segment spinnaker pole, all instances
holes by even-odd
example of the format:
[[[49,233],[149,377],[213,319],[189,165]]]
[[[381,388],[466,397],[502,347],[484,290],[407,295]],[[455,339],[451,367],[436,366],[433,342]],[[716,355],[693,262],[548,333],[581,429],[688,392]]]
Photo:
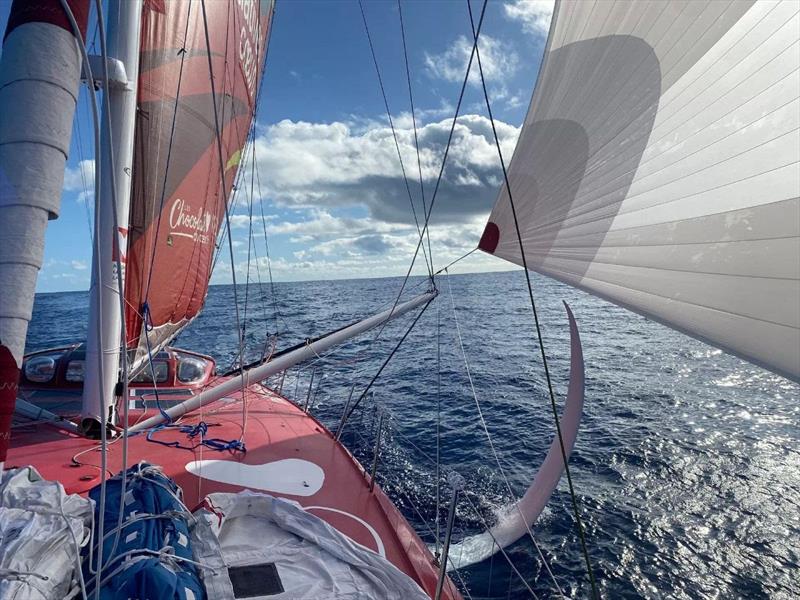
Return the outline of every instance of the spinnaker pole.
[[[109,116],[104,108],[98,163],[101,175],[101,187],[96,193],[96,241],[93,250],[89,319],[87,337],[81,425],[84,432],[95,431],[104,410],[107,417],[115,395],[115,388],[119,378],[120,351],[123,345],[122,319],[120,298],[124,291],[120,288],[117,267],[121,266],[123,283],[132,176],[133,149],[138,81],[142,4],[140,0],[112,0],[109,4],[107,25],[108,73],[107,87]],[[93,75],[98,81],[103,73],[100,62]]]
[[[336,331],[315,341],[260,365],[246,370],[237,376],[228,379],[222,383],[168,409],[130,428],[130,433],[145,430],[160,424],[166,420],[165,414],[171,419],[175,419],[191,411],[221,399],[230,394],[240,392],[242,388],[284,371],[296,364],[312,358],[345,341],[430,302],[436,297],[437,291],[429,291],[395,307]]]
[[[59,0],[15,0],[11,8],[0,60],[0,383],[0,472],[6,456],[28,325],[31,318],[37,278],[43,261],[45,232],[48,220],[58,218],[64,177],[81,74],[81,53],[72,28]],[[89,0],[67,0],[83,37],[89,14]]]

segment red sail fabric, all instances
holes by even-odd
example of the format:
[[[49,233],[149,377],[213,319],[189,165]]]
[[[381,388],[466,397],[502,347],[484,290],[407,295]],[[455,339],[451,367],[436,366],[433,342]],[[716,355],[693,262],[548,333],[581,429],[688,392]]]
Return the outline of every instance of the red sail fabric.
[[[220,229],[252,121],[270,28],[273,0],[241,0],[204,2],[210,40],[207,47],[202,3],[185,0],[145,0],[143,14],[133,180],[125,286],[128,348],[138,348],[133,368],[146,352],[146,342],[142,335],[147,330],[151,352],[168,341],[201,310],[206,296],[217,236]],[[210,48],[224,168],[224,187],[219,161],[207,48]]]

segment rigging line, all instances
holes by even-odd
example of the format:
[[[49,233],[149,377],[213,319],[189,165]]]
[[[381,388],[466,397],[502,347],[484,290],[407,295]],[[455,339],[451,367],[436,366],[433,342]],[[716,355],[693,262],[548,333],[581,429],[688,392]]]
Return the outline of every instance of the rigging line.
[[[256,146],[254,145],[253,149],[257,184],[258,186],[260,215],[264,234],[267,263],[270,286],[270,291],[273,304],[273,308],[275,320],[276,336],[279,334],[279,318],[284,321],[284,326],[287,325],[279,310],[271,266],[271,261],[266,222],[266,218],[264,213],[263,200],[263,194],[261,186],[260,172],[258,168],[258,163],[255,157]]]
[[[436,416],[436,516],[435,520],[436,530],[436,552],[435,556],[438,561],[439,555],[440,525],[441,493],[441,397],[441,303],[437,303],[437,393]]]
[[[256,128],[258,104],[263,86],[263,76],[253,102],[253,115],[249,133],[252,149],[252,157],[250,179],[249,216],[248,249],[245,294],[244,317],[242,325],[242,336],[246,343],[247,314],[251,265],[251,252],[254,248],[253,243],[253,217],[255,156]],[[261,8],[259,4],[257,20],[259,30],[257,30],[256,56],[260,56],[261,48],[260,26],[261,20]],[[261,304],[263,310],[263,293],[261,289],[260,271],[256,262]],[[262,351],[262,359],[266,350],[266,344],[269,340],[269,333],[267,328],[264,351]],[[266,65],[267,45],[262,65],[262,74]],[[240,364],[246,359],[242,354],[239,359]],[[264,310],[266,325],[266,311]]]
[[[177,116],[178,108],[180,103],[181,87],[186,55],[186,44],[188,37],[188,31],[190,20],[192,2],[188,2],[187,6],[186,27],[185,27],[183,44],[181,48],[178,52],[181,56],[177,81],[174,107],[169,140],[167,150],[160,202],[154,238],[155,242],[153,250],[144,297],[146,303],[148,301],[151,285],[158,244],[157,244],[166,196],[167,183],[171,162],[172,152],[176,130]]]
[[[448,271],[448,269],[457,263],[466,258],[475,252],[480,248],[476,247],[460,257],[454,260],[444,267],[435,272],[435,276],[443,272]]]
[[[421,512],[412,499],[411,494],[404,490],[399,491],[405,498],[417,516],[431,535],[435,535],[428,521],[421,513]],[[458,579],[462,589],[468,600],[473,600],[468,587],[465,582],[462,575],[459,570],[455,568],[455,563],[452,557],[448,557],[448,562],[454,567],[451,571]],[[453,591],[459,589],[453,582],[449,575],[446,581],[451,595]]]
[[[485,14],[488,0],[484,0],[477,28],[471,53],[469,58],[456,107],[445,147],[439,172],[423,226],[423,234],[427,230],[444,171],[463,99],[466,89],[473,60]],[[408,281],[423,241],[424,236],[420,235],[409,267],[393,305],[392,312],[397,305]],[[388,321],[383,323],[370,345],[379,338]]]
[[[423,208],[423,214],[427,214],[427,206],[425,197],[419,145],[417,128],[410,73],[403,16],[402,11],[401,0],[397,0],[398,10],[403,46],[404,57],[412,119],[415,146],[419,177],[420,191]],[[428,247],[428,256],[430,259],[431,272],[434,264],[429,233],[429,228],[426,232]]]
[[[561,597],[564,598],[564,594],[541,549],[533,534],[531,527],[521,510],[518,502],[509,482],[485,420],[474,385],[457,315],[449,274],[446,278],[457,336],[469,384],[476,407],[480,423],[485,434],[498,469],[515,508],[536,550]]]
[[[253,151],[255,154],[255,127],[257,119],[258,109],[263,91],[265,78],[261,76],[258,89],[254,100],[253,117],[252,128],[253,126]],[[240,169],[237,173],[233,188],[232,212],[235,212],[238,195],[239,184],[244,180],[244,169]],[[222,230],[219,240],[215,245],[214,257],[212,261],[211,272],[213,272],[221,252],[221,247],[227,234],[227,230]],[[264,56],[261,67],[261,74],[266,73],[266,66],[270,45],[271,36],[268,33],[264,52]],[[277,305],[274,294],[274,285],[272,285],[272,277],[271,266],[269,258],[269,249],[268,242],[265,241],[270,279],[275,311],[277,312]],[[261,191],[260,174],[257,168],[257,163],[254,155],[253,159],[256,166],[256,176],[258,180],[259,194],[259,198],[261,198]],[[263,210],[263,204],[259,202],[262,221],[266,238],[266,228]],[[270,21],[267,28],[270,33],[275,16],[274,9],[270,15]],[[278,328],[276,315],[276,333]],[[258,42],[260,46],[261,41],[259,36]],[[260,18],[260,7],[259,9],[259,20]]]
[[[270,340],[270,335],[268,323],[269,322],[264,297],[265,297],[262,280],[259,263],[259,258],[254,238],[252,234],[252,184],[251,186],[251,205],[250,226],[251,232],[248,237],[248,285],[246,288],[246,294],[249,288],[249,278],[251,261],[250,256],[250,252],[252,251],[255,264],[256,276],[256,281],[258,285],[258,296],[265,328],[265,341],[264,348],[261,355],[262,362],[266,355],[266,347]],[[248,304],[246,295],[245,300],[245,311],[243,329],[246,329],[247,317],[247,308]],[[239,360],[245,360],[241,356]]]
[[[251,259],[253,227],[253,198],[254,176],[251,168],[249,205],[248,218],[248,240],[247,263],[245,289],[244,301],[243,320],[241,325],[242,329],[241,335],[245,345],[239,357],[238,361],[241,365],[245,359],[244,353],[246,349],[246,336],[250,278],[251,266]],[[251,124],[252,140],[254,144],[254,126]]]
[[[382,96],[398,157],[413,216],[418,234],[422,236],[423,234],[420,228],[410,187],[408,177],[406,173],[398,140],[388,102],[377,59],[368,26],[363,5],[362,0],[358,0],[360,10],[365,31],[368,41]],[[423,246],[423,252],[429,276],[432,278],[432,261],[429,265],[427,254]]]
[[[470,498],[470,492],[465,489],[463,495],[466,498],[474,512],[483,525],[485,529],[492,539],[494,544],[496,544],[499,550],[507,561],[515,574],[519,577],[523,584],[534,598],[538,598],[538,597],[517,568],[501,544],[498,543],[495,537],[491,532],[491,528]]]
[[[226,98],[233,99],[236,92],[236,81],[228,77],[229,51],[229,43],[231,28],[231,16],[233,16],[234,28],[236,24],[237,11],[232,12],[232,2],[227,5],[225,36],[225,40],[223,45],[225,49],[223,53],[218,53],[217,57],[221,56],[223,60],[223,67],[222,84],[220,96],[223,100],[222,105],[222,118],[215,114],[218,122],[226,123],[226,112],[227,106],[224,100]],[[244,178],[243,169],[237,169],[231,189],[231,197],[226,200],[226,205],[230,205],[227,212],[231,214],[235,213],[238,196],[237,192],[240,183]],[[224,229],[220,228],[223,234],[215,236],[215,248],[209,278],[213,273],[222,250],[222,245],[227,233]],[[240,129],[238,119],[232,119],[236,139],[240,139]],[[181,295],[187,287],[191,270],[187,268]],[[195,278],[191,284],[196,292],[201,281]],[[197,247],[193,247],[191,261],[195,261]],[[208,198],[205,198],[203,206],[205,207]],[[228,92],[229,81],[231,88]],[[197,262],[199,263],[199,256]]]
[[[91,87],[90,102],[94,134],[95,156],[101,151],[100,117],[94,84],[94,79],[89,62],[85,41],[78,26],[71,8],[66,0],[60,0],[61,6],[69,22],[85,67]],[[105,504],[105,490],[107,475],[107,457],[106,446],[107,442],[106,419],[106,411],[101,409],[101,443],[103,450],[101,457],[101,511]],[[100,268],[100,255],[99,248],[95,245],[94,258],[94,265],[99,274]],[[100,189],[102,171],[96,168],[95,175],[95,190]],[[102,359],[99,363],[99,369],[98,386],[103,379],[104,369]],[[98,305],[97,324],[102,325],[102,306]],[[104,515],[101,513],[99,528],[101,535],[104,525]],[[89,569],[91,573],[91,557],[93,553],[94,544],[90,542],[90,564]],[[95,209],[95,224],[99,225],[99,213]],[[100,339],[102,327],[98,326],[98,343],[101,348]],[[99,244],[99,235],[94,235],[93,244]],[[104,68],[104,80],[107,85],[108,78]],[[102,550],[100,550],[100,562],[102,562]],[[103,48],[105,66],[105,48]]]
[[[81,133],[79,104],[76,101],[75,122],[75,129],[77,136],[77,147],[79,158],[78,167],[84,194],[84,201],[83,203],[85,208],[90,239],[90,243],[93,247],[93,233],[92,220],[89,207],[89,195],[88,186],[86,180],[86,176],[82,164],[85,156]],[[78,99],[81,97],[79,93]]]
[[[269,327],[269,319],[267,311],[267,307],[265,301],[266,295],[264,291],[263,282],[260,269],[260,259],[255,242],[255,239],[252,240],[253,248],[253,252],[256,271],[256,279],[257,279],[260,304],[265,330],[265,342],[264,349],[262,352],[262,359],[266,357],[266,345],[270,342],[270,338],[275,337],[270,334]],[[274,344],[276,344],[278,340],[274,339]]]
[[[574,514],[581,544],[582,551],[590,581],[593,597],[599,600],[600,596],[597,587],[586,543],[584,529],[569,467],[556,405],[555,396],[549,371],[543,339],[534,297],[530,274],[528,270],[523,242],[504,159],[496,129],[477,45],[477,37],[475,37],[475,44],[480,76],[488,113],[502,169],[519,245],[536,332],[547,384],[552,412],[559,441],[559,445],[569,489]],[[471,25],[474,33],[474,24],[470,0],[467,1]]]
[[[349,418],[357,407],[367,394],[384,369],[413,329],[435,297],[435,295],[425,303],[412,322],[404,334],[395,346],[359,397],[348,410],[344,416],[338,429],[337,436],[343,430]]]
[[[225,164],[223,153],[216,96],[209,31],[205,4],[205,0],[201,0],[201,5],[208,64],[210,83],[211,87],[217,150],[221,180],[221,187],[224,194],[226,188],[225,181]],[[238,302],[238,297],[235,268],[235,261],[233,249],[229,210],[226,202],[224,208],[225,220],[231,265],[236,325],[239,341],[239,352],[243,357],[243,342]],[[244,438],[247,421],[247,400],[245,392],[245,378],[241,377],[241,383],[243,420],[240,441]]]
[[[120,384],[123,409],[122,454],[121,459],[123,472],[128,469],[128,423],[129,411],[127,338],[122,257],[122,250],[118,235],[119,223],[115,168],[115,160],[112,134],[111,111],[109,88],[107,37],[103,20],[102,0],[95,0],[100,37],[103,72],[103,94],[108,140],[109,165],[113,208],[112,212],[114,229],[113,244],[117,249],[116,258],[112,255],[116,268],[117,293],[120,315],[119,347],[120,357],[117,376],[117,380]],[[118,527],[122,522],[124,510],[124,499],[120,497]],[[119,532],[115,536],[109,556],[113,556],[116,551],[120,537]],[[103,551],[100,550],[98,570],[98,578],[103,567]],[[105,421],[101,425],[102,429],[101,436],[107,436]],[[121,487],[121,497],[125,495],[125,483]],[[103,454],[107,454],[107,446],[103,445]],[[103,412],[104,418],[108,414],[104,407]]]

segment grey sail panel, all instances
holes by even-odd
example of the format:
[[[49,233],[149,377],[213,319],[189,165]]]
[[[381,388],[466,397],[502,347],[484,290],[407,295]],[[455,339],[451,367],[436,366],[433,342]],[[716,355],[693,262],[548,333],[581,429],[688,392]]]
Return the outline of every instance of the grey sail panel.
[[[508,172],[528,267],[607,299],[790,378],[800,380],[800,4],[793,1],[673,2],[611,2],[582,0],[557,2],[539,80]],[[521,265],[522,259],[506,187],[502,188],[479,246],[484,250]]]

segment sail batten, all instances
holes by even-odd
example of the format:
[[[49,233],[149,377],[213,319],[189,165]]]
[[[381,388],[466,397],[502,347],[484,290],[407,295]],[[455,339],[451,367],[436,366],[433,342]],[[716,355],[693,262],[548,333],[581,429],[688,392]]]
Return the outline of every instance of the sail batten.
[[[536,89],[508,172],[527,264],[532,269],[609,300],[792,379],[800,380],[800,5],[791,1],[678,2],[670,0],[635,3],[565,0],[557,3]],[[481,249],[518,264],[523,262],[507,191],[503,185],[481,242]]]
[[[167,3],[145,2],[140,60],[138,112],[126,282],[128,348],[135,349],[134,371],[146,356],[167,343],[199,313],[205,300],[218,236],[253,119],[273,9],[273,0],[236,1],[206,3],[210,43],[206,44],[202,9],[188,0],[177,0]],[[221,142],[224,169],[220,169],[217,139]],[[209,70],[209,57],[213,68],[216,108]],[[215,124],[215,114],[219,117],[219,132]]]

